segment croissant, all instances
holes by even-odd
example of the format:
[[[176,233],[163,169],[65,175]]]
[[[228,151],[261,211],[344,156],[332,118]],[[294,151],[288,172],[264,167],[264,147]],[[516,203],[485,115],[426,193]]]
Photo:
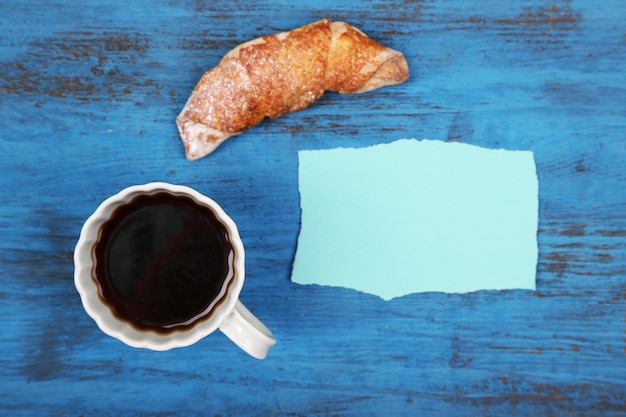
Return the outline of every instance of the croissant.
[[[374,41],[355,27],[343,22],[335,22],[325,19],[287,32],[269,35],[241,44],[226,54],[217,66],[208,71],[202,76],[176,120],[188,160],[195,160],[203,157],[214,151],[221,143],[231,136],[239,134],[258,123],[265,117],[275,118],[283,114],[304,109],[321,97],[326,90],[342,93],[362,93],[385,86],[403,83],[408,77],[408,65],[403,55]]]

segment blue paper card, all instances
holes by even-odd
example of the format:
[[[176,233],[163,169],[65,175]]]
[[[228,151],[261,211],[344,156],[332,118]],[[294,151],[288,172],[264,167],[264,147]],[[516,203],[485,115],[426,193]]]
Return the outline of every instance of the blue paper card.
[[[411,293],[431,291],[450,292],[468,292],[480,290],[534,289],[537,260],[538,182],[533,152],[486,149],[466,144],[427,140],[404,139],[392,143],[357,149],[347,148],[299,152],[299,186],[301,198],[302,222],[291,280],[296,283],[342,286],[377,295],[386,300]]]

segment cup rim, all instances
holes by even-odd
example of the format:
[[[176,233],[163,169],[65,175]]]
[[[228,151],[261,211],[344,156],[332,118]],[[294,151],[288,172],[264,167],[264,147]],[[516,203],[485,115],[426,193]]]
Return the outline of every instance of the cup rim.
[[[104,200],[82,226],[79,238],[74,251],[74,284],[80,296],[82,304],[85,310],[103,332],[133,347],[162,351],[191,345],[215,331],[235,307],[245,279],[245,259],[244,248],[236,224],[217,202],[190,187],[163,182],[151,182],[145,184],[129,186]],[[131,324],[117,318],[109,306],[104,303],[99,293],[99,287],[92,276],[93,262],[92,250],[98,239],[99,228],[108,218],[118,204],[130,201],[133,197],[142,194],[150,194],[162,191],[188,196],[211,209],[227,229],[234,254],[234,273],[230,281],[225,286],[223,299],[217,303],[209,317],[203,318],[191,327],[164,333],[136,328]]]

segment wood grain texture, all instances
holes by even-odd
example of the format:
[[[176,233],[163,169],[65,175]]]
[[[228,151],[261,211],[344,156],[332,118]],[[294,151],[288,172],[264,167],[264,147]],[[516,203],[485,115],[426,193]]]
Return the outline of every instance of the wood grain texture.
[[[18,2],[1,1],[0,28],[0,236],[0,311],[5,318],[0,345],[0,410],[4,416],[112,416],[392,416],[417,415],[440,416],[609,416],[626,415],[626,23],[626,9],[621,1],[489,1],[435,0],[317,1],[310,5],[287,1],[104,1],[30,0]],[[434,293],[413,294],[387,302],[352,290],[292,284],[290,276],[300,218],[297,172],[297,150],[378,144],[408,137],[456,141],[492,148],[525,149],[535,152],[540,185],[538,291],[487,291],[458,295]],[[248,275],[241,300],[273,330],[279,341],[266,361],[252,360],[220,334],[211,335],[192,347],[159,353],[129,348],[99,331],[83,311],[72,281],[72,252],[83,222],[104,198],[129,185],[159,180],[189,185],[219,201],[238,224],[246,248]],[[380,42],[406,54],[412,76],[406,84],[356,96],[328,94],[306,111],[265,121],[239,137],[232,138],[209,157],[193,163],[186,161],[174,120],[201,74],[239,43],[269,33],[290,29],[326,17],[350,22]]]

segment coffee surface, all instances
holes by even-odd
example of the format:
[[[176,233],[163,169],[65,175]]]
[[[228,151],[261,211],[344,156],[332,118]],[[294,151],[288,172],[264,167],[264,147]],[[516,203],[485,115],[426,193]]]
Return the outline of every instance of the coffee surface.
[[[139,196],[115,210],[111,217],[101,228],[101,235],[94,252],[96,261],[95,272],[101,295],[117,316],[139,328],[165,333],[194,325],[196,320],[206,315],[213,302],[219,295],[229,274],[230,266],[229,256],[232,251],[226,228],[209,208],[200,205],[189,197],[160,192],[156,194]]]

